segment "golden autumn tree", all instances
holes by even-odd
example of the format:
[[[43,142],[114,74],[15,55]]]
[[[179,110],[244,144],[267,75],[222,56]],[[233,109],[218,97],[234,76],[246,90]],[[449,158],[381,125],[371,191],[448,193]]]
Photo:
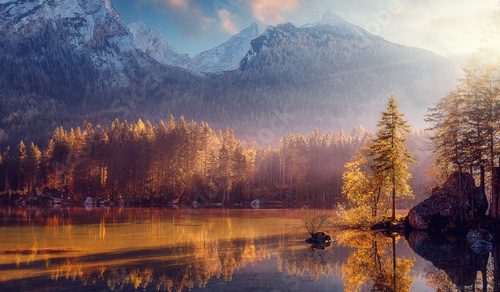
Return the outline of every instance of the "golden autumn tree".
[[[27,152],[27,158],[24,165],[25,171],[25,183],[30,192],[36,184],[40,177],[41,172],[40,171],[40,166],[42,158],[42,154],[39,148],[33,143],[31,143]]]
[[[378,130],[372,144],[369,149],[369,154],[373,161],[372,168],[376,177],[390,180],[392,211],[391,219],[394,223],[396,219],[396,197],[413,197],[411,188],[408,184],[408,180],[412,177],[409,171],[409,165],[415,163],[415,159],[406,146],[407,138],[410,132],[410,126],[399,110],[395,96],[391,96],[388,102],[387,109],[381,114],[381,118],[377,125]]]
[[[387,209],[387,193],[386,189],[387,181],[382,177],[377,177],[372,170],[367,157],[361,150],[353,156],[352,160],[345,164],[345,171],[342,177],[343,180],[342,193],[349,203],[350,210],[345,210],[343,216],[346,223],[352,227],[361,225],[372,224],[380,221],[386,215]]]

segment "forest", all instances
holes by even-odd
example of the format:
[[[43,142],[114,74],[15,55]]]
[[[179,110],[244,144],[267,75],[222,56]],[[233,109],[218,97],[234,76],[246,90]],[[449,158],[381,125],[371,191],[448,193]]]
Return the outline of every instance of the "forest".
[[[464,78],[457,81],[456,87],[429,110],[426,120],[430,126],[426,132],[427,140],[425,144],[432,152],[433,165],[426,170],[435,178],[429,187],[442,185],[454,173],[468,173],[487,197],[491,215],[497,217],[500,197],[499,192],[493,189],[498,179],[495,175],[496,167],[500,165],[500,75],[498,61],[491,52],[483,51],[473,57],[464,69]],[[356,153],[351,160],[345,164],[342,192],[349,204],[340,208],[347,225],[353,226],[381,222],[386,218],[392,209],[391,222],[397,221],[396,210],[403,206],[397,204],[397,198],[413,198],[413,191],[410,183],[412,176],[410,166],[417,163],[411,151],[407,148],[410,126],[399,110],[395,98],[390,98],[387,108],[382,114],[378,124],[378,131],[367,147]]]
[[[135,205],[147,204],[166,205],[173,201],[189,205],[195,201],[199,204],[223,204],[227,206],[239,205],[258,199],[267,203],[294,207],[306,205],[328,207],[334,207],[341,200],[342,178],[345,163],[360,149],[368,145],[373,135],[360,126],[348,134],[343,131],[335,133],[325,133],[315,130],[307,136],[300,134],[290,134],[281,138],[277,147],[257,147],[249,145],[237,138],[230,129],[216,131],[204,122],[198,123],[186,121],[182,116],[177,120],[171,115],[167,120],[162,120],[155,124],[140,120],[134,123],[115,121],[108,127],[87,123],[81,128],[69,129],[57,128],[43,149],[33,143],[20,142],[16,148],[6,148],[2,153],[0,161],[0,189],[5,194],[34,194],[42,192],[52,194],[63,192],[65,196],[71,195],[71,200],[82,202],[87,197],[115,202],[123,201]],[[422,168],[415,169],[419,181],[413,181],[416,189],[423,189],[427,182]],[[413,137],[413,149],[417,149],[422,136],[416,133]]]
[[[308,206],[330,208],[340,207],[345,212],[344,217],[349,218],[349,213],[367,215],[366,222],[385,215],[392,209],[392,221],[396,219],[396,209],[409,207],[415,196],[420,200],[428,196],[431,189],[455,171],[471,173],[489,196],[490,206],[497,206],[499,199],[492,191],[494,169],[500,161],[499,83],[497,62],[479,54],[464,68],[464,78],[459,80],[456,87],[429,111],[427,118],[430,128],[423,132],[412,132],[411,126],[400,111],[396,97],[390,97],[374,133],[370,132],[360,126],[348,134],[341,130],[336,133],[326,133],[315,129],[307,136],[297,133],[291,133],[279,139],[277,146],[256,146],[239,139],[231,129],[215,130],[205,122],[188,121],[182,116],[177,120],[172,116],[156,123],[140,120],[132,123],[116,120],[107,126],[95,125],[88,122],[81,127],[66,129],[58,126],[43,147],[22,141],[16,147],[3,149],[0,156],[0,191],[4,194],[3,199],[12,203],[12,195],[43,195],[62,198],[67,202],[83,202],[87,197],[111,203],[166,206],[173,203],[188,206],[248,206],[251,201],[258,199],[271,207],[299,207]],[[353,219],[360,221],[357,214]]]
[[[22,140],[16,149],[7,148],[1,155],[0,189],[6,193],[14,191],[25,194],[46,189],[65,190],[72,195],[74,200],[81,201],[88,196],[95,198],[105,197],[112,201],[122,200],[137,203],[146,202],[167,203],[173,200],[190,204],[197,200],[199,204],[212,203],[243,203],[257,198],[272,201],[286,201],[293,205],[302,204],[331,204],[338,200],[342,181],[343,165],[355,150],[367,143],[370,134],[361,128],[349,135],[340,132],[335,135],[313,131],[308,137],[298,134],[291,134],[281,139],[277,147],[259,148],[247,145],[236,137],[231,130],[215,131],[206,123],[188,122],[182,117],[176,121],[171,115],[167,121],[162,120],[154,125],[148,121],[139,120],[135,123],[114,121],[109,127],[87,124],[82,128],[66,130],[60,127],[55,130],[45,150],[32,143],[26,145]]]

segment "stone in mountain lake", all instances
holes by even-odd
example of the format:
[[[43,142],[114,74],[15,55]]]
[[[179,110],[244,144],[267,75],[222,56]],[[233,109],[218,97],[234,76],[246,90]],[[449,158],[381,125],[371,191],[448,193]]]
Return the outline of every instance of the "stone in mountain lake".
[[[431,196],[411,209],[408,215],[408,221],[412,228],[422,230],[431,229],[437,231],[442,230],[450,223],[457,225],[463,225],[471,222],[476,218],[484,216],[488,207],[488,203],[484,191],[476,186],[473,178],[470,174],[454,172],[442,186],[434,189]]]

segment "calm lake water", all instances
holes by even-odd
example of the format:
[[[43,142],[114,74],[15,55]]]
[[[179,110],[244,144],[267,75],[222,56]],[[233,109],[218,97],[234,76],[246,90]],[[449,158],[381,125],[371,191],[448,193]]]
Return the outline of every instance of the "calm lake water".
[[[452,239],[431,239],[424,233],[413,233],[406,239],[400,236],[389,237],[378,233],[355,231],[335,231],[332,224],[325,228],[334,238],[333,244],[324,250],[316,249],[303,241],[308,237],[302,221],[303,211],[297,210],[175,210],[153,209],[54,209],[0,209],[0,291],[77,291],[81,290],[104,291],[114,290],[221,291],[424,291],[482,290],[493,291],[495,275],[494,260],[490,254],[474,254],[463,241]]]

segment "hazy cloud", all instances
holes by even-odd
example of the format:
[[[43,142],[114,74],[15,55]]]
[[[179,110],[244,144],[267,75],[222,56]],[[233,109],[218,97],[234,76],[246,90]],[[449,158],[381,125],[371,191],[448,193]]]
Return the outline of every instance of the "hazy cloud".
[[[463,0],[457,1],[441,0],[276,0],[136,0],[134,1],[153,3],[163,9],[157,9],[165,24],[178,29],[178,40],[172,40],[180,45],[186,43],[186,39],[197,39],[188,45],[186,50],[198,52],[207,49],[224,40],[227,35],[220,32],[234,33],[238,31],[236,24],[245,26],[256,20],[263,25],[271,25],[290,22],[298,26],[319,21],[325,11],[330,10],[349,22],[360,26],[395,43],[423,48],[448,56],[464,56],[477,50],[484,39],[484,28],[488,23],[493,12],[499,9],[499,0]],[[491,33],[486,40],[491,42],[492,37],[498,39],[498,34]],[[124,2],[133,0],[110,0]],[[205,34],[202,39],[201,33]]]
[[[187,8],[188,6],[188,0],[166,0],[167,4],[173,7],[178,7]]]
[[[492,15],[493,11],[500,9],[499,0],[462,0],[458,1],[440,0],[314,0],[279,1],[256,0],[252,2],[252,15],[261,22],[268,24],[284,22],[291,22],[297,25],[319,21],[326,10],[330,10],[336,13],[349,22],[360,26],[391,41],[405,45],[423,48],[448,56],[462,56],[473,52],[478,49],[481,44],[484,29]]]
[[[412,46],[422,47],[447,56],[459,56],[471,53],[478,49],[481,45],[481,37],[486,26],[495,8],[498,4],[498,0],[484,0],[480,1],[472,0],[464,0],[451,3],[449,1],[441,0],[401,1],[403,9],[402,13],[391,15],[391,22],[380,31],[380,35],[392,41]]]
[[[144,0],[147,2],[151,2],[165,7],[168,9],[164,9],[164,13],[170,18],[175,20],[179,24],[182,29],[184,33],[191,35],[196,35],[200,33],[212,25],[216,24],[216,19],[206,16],[203,11],[199,5],[196,1],[188,0]]]
[[[235,34],[238,33],[238,29],[233,20],[233,17],[231,13],[226,9],[222,9],[217,11],[217,13],[219,17],[222,30],[227,32],[231,34]]]
[[[282,0],[278,1],[274,0],[255,0],[251,3],[251,7],[253,15],[260,23],[269,24],[275,24],[285,22],[286,20],[284,16],[285,13],[293,11],[300,7],[300,0]]]

